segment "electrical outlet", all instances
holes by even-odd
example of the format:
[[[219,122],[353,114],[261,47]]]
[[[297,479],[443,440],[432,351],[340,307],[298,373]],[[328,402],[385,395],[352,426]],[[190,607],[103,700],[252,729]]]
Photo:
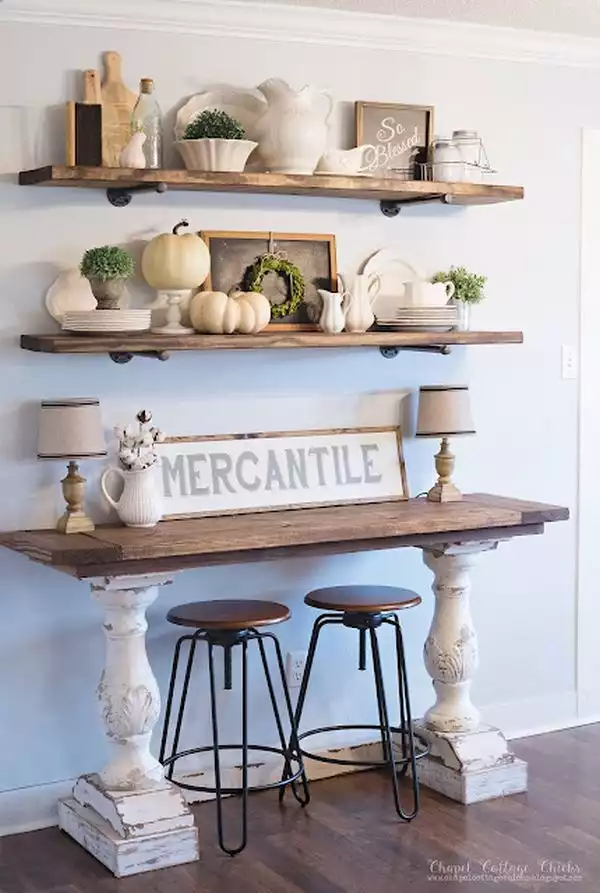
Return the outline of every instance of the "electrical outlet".
[[[562,345],[562,379],[573,379],[577,378],[578,372],[578,364],[577,351],[575,347],[570,345]]]
[[[286,675],[288,686],[291,688],[300,687],[307,659],[307,651],[293,651],[286,654]]]

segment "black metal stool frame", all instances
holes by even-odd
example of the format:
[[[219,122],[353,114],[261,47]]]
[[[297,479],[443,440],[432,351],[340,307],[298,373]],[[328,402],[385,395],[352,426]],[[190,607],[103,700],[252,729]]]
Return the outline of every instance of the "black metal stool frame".
[[[314,623],[295,713],[295,725],[298,742],[313,735],[335,731],[378,730],[381,736],[383,759],[378,761],[360,760],[347,760],[315,754],[300,747],[300,756],[336,765],[361,766],[368,768],[388,768],[391,776],[395,809],[401,820],[409,822],[415,818],[419,809],[419,792],[416,761],[428,754],[428,747],[425,741],[413,732],[403,638],[399,620],[395,612],[340,612],[321,614]],[[358,668],[363,672],[366,668],[366,640],[369,633],[380,725],[333,725],[310,730],[303,733],[299,732],[302,715],[319,637],[326,625],[341,625],[359,630],[359,653]],[[377,633],[377,629],[384,624],[393,626],[395,630],[400,718],[400,726],[390,726]],[[410,765],[412,784],[412,809],[406,812],[401,805],[398,783],[398,778],[406,775]],[[394,751],[396,747],[392,736],[394,732],[401,737],[401,756],[397,757]],[[293,791],[297,795],[294,779],[288,778]],[[282,786],[279,796],[282,801],[285,791]],[[281,780],[286,780],[287,766]],[[415,740],[419,743],[420,749],[415,748]]]
[[[166,769],[166,777],[181,788],[199,792],[215,794],[217,807],[217,826],[219,845],[225,853],[235,856],[245,848],[247,841],[247,811],[248,793],[292,786],[295,798],[303,807],[309,802],[309,791],[295,723],[294,713],[288,688],[280,645],[275,635],[269,632],[259,632],[255,627],[237,631],[200,629],[195,633],[181,636],[176,644],[165,712],[165,717],[160,749],[159,760]],[[208,657],[213,745],[177,752],[196,647],[200,640],[208,643]],[[257,641],[274,717],[280,741],[281,748],[248,744],[247,679],[247,646],[250,641]],[[219,739],[214,661],[214,646],[224,648],[224,690],[232,690],[232,649],[237,646],[242,647],[242,744],[221,744]],[[173,777],[174,764],[184,757],[211,751],[214,756],[215,786],[203,786],[180,781]],[[284,771],[281,780],[264,785],[248,786],[248,754],[249,750],[279,754],[284,758]],[[242,796],[242,831],[240,844],[232,847],[225,845],[223,827],[222,796]],[[220,752],[226,750],[242,750],[242,787],[223,787],[221,779]],[[181,649],[185,641],[190,643],[188,658],[170,755],[165,758]],[[288,740],[285,732],[268,663],[264,639],[273,641],[291,734]],[[295,782],[301,779],[303,794],[299,793]],[[298,768],[294,770],[291,763],[296,763]]]

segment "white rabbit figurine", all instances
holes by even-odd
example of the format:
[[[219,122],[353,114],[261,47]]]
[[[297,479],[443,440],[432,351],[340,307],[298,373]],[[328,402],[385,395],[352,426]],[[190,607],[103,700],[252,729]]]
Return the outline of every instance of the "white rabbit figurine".
[[[143,169],[147,166],[143,148],[147,136],[141,131],[135,131],[130,140],[120,153],[119,162],[121,167],[133,169]]]

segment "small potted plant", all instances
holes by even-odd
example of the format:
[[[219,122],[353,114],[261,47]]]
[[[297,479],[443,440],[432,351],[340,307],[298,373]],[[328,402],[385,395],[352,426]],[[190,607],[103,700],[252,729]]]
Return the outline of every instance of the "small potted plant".
[[[452,282],[454,286],[454,295],[452,300],[456,304],[458,312],[458,323],[457,328],[462,331],[467,331],[470,327],[470,314],[471,306],[480,302],[485,298],[484,287],[487,281],[487,277],[474,273],[469,272],[463,265],[459,267],[450,267],[449,271],[436,273],[432,278],[431,282]]]
[[[104,246],[88,249],[84,254],[80,264],[81,275],[89,280],[92,292],[97,301],[97,310],[117,310],[123,293],[125,281],[133,276],[135,269],[135,263],[133,257],[126,251],[115,246]]]
[[[243,171],[249,156],[258,143],[245,139],[245,132],[240,123],[226,112],[215,109],[206,109],[194,118],[188,125],[181,140],[176,141],[176,145],[188,170],[222,172]]]

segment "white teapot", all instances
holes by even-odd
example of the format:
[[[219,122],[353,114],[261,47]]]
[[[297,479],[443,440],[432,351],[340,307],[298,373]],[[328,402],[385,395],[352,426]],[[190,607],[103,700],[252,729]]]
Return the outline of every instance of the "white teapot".
[[[449,281],[432,283],[425,280],[414,280],[405,283],[405,297],[404,306],[417,307],[442,307],[448,304],[455,292],[455,287],[453,282]]]
[[[273,172],[300,174],[312,174],[326,147],[329,129],[329,120],[333,106],[333,99],[328,92],[309,85],[296,92],[283,80],[272,78],[259,85],[258,89],[264,96],[267,102],[266,112],[259,120],[256,127],[261,157],[267,169]]]

